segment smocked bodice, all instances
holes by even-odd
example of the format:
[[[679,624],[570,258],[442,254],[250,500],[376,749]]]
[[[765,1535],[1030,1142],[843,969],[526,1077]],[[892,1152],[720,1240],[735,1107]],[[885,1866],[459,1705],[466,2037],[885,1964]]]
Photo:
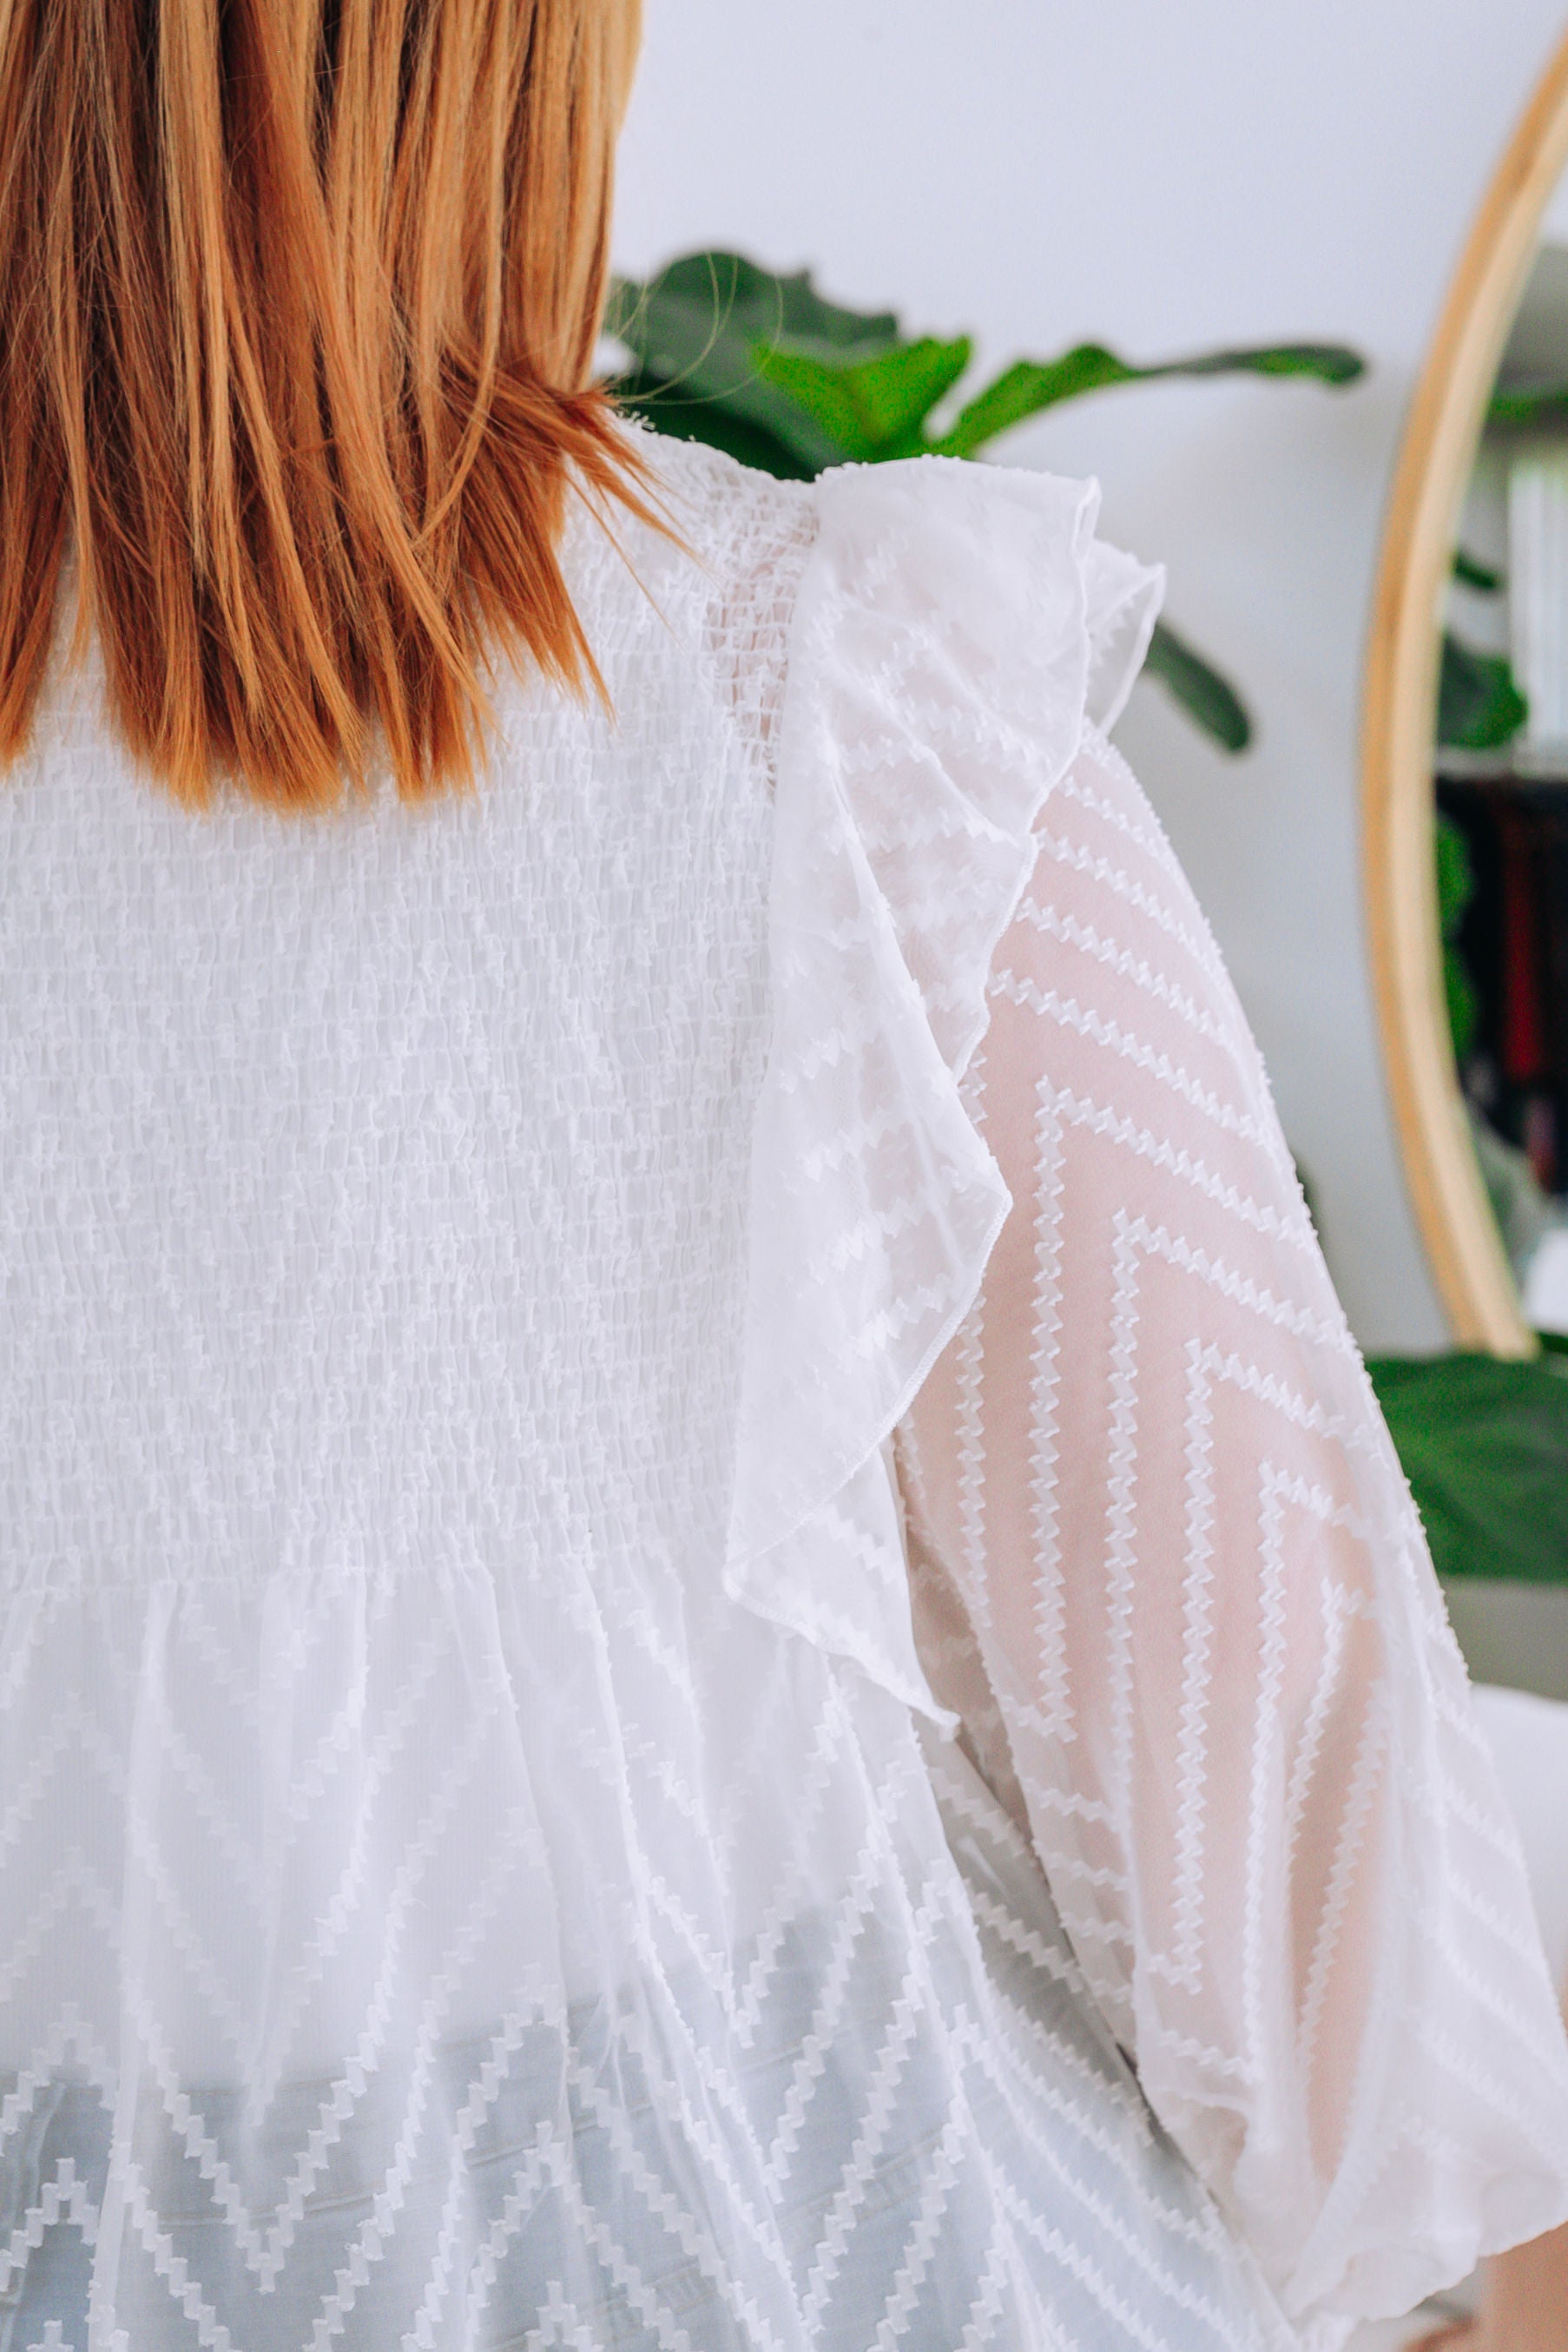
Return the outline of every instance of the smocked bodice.
[[[88,682],[40,719],[37,748],[1,798],[0,1234],[8,1322],[0,1388],[0,1582],[252,1581],[268,1574],[591,1558],[600,1568],[722,1552],[732,1467],[751,1137],[766,1042],[766,913],[772,808],[766,739],[727,674],[744,654],[752,693],[775,697],[783,639],[721,530],[715,577],[649,542],[637,579],[584,516],[577,519],[574,590],[616,706],[613,714],[503,674],[492,761],[470,796],[413,810],[388,792],[323,819],[284,818],[232,796],[198,819],[142,782],[106,740]],[[758,530],[773,600],[805,553],[799,505],[781,499]]]

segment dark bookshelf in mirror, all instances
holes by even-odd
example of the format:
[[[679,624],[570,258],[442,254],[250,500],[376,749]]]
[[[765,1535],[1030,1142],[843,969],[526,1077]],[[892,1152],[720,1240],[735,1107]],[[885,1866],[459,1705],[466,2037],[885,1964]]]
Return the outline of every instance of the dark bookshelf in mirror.
[[[1449,1013],[1462,1080],[1471,1108],[1502,1140],[1522,1151],[1545,1192],[1568,1197],[1568,747],[1553,758],[1515,748],[1489,753],[1441,752],[1436,767],[1439,817],[1447,821],[1448,873],[1444,896]]]

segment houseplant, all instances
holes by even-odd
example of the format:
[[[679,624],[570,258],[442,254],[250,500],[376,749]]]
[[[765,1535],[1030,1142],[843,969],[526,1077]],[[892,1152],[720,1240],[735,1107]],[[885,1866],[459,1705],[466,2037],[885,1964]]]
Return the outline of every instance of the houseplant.
[[[974,393],[963,384],[974,357],[972,337],[907,336],[895,312],[858,312],[825,299],[805,272],[782,277],[736,254],[715,251],[682,256],[648,281],[616,280],[605,327],[628,354],[629,364],[613,385],[622,404],[662,432],[711,443],[748,464],[786,478],[810,478],[829,466],[931,454],[973,458],[1017,425],[1068,400],[1135,382],[1238,373],[1344,385],[1364,372],[1360,355],[1338,344],[1302,343],[1224,350],[1143,365],[1130,364],[1100,344],[1080,343],[1048,361],[1016,360]],[[1149,649],[1148,666],[1208,734],[1235,752],[1250,740],[1251,720],[1238,694],[1218,670],[1163,620]]]

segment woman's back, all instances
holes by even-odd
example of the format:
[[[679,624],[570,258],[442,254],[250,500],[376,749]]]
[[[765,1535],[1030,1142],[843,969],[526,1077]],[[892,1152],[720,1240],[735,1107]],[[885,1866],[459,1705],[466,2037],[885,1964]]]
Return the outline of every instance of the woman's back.
[[[1562,2047],[1514,1862],[1400,1493],[1307,1229],[1245,1029],[1159,835],[1099,736],[1138,659],[1157,581],[1092,541],[1093,494],[1051,479],[921,466],[784,488],[695,451],[659,461],[684,549],[640,524],[574,520],[563,561],[614,712],[507,675],[493,755],[472,796],[410,807],[389,789],[302,824],[235,797],[197,816],[137,778],[84,690],[50,690],[29,757],[0,791],[0,2326],[154,2352],[197,2345],[695,2347],[700,2352],[1285,2344],[1290,2326],[1433,2279],[1492,2230],[1543,2225],[1560,2197]],[[1138,1364],[1154,1345],[1264,1406],[1270,1455],[1221,1460],[1224,1507],[1267,1468],[1264,1517],[1230,1520],[1217,1567],[1198,1420],[1138,1425]],[[1142,1259],[1199,1269],[1251,1351],[1198,1360],[1184,1307],[1137,1306]],[[1076,1334],[1050,1322],[1050,1234],[1068,1231],[1086,1285],[1110,1267],[1134,1306]],[[1046,1111],[1129,1153],[1136,1185],[1075,1192]],[[1103,2011],[1268,2270],[1267,2281],[1148,2109]],[[1044,1025],[1009,1075],[978,1048],[991,997]],[[1215,1697],[1240,1711],[1253,1779],[1204,1778]],[[1458,2094],[1422,2047],[1481,2021],[1496,2047]],[[1027,1292],[1036,1365],[979,1412]],[[1208,1678],[1215,1581],[1234,1642],[1224,1694]],[[1046,805],[1058,898],[1026,894]],[[1281,1550],[1279,1500],[1311,1524]]]
[[[8,1582],[67,1562],[90,1589],[142,1584],[152,1575],[236,1586],[281,1573],[510,1561],[574,1486],[595,1497],[581,1537],[607,1559],[632,1528],[675,1549],[723,1542],[751,1130],[765,1046],[768,747],[744,696],[777,702],[784,641],[740,565],[761,561],[781,602],[806,549],[801,499],[719,495],[689,512],[705,549],[701,567],[644,530],[623,558],[580,512],[566,561],[615,710],[502,671],[491,766],[472,793],[410,810],[384,780],[370,801],[294,820],[232,793],[201,820],[145,783],[97,714],[90,680],[68,680],[41,715],[32,753],[0,792],[0,958],[7,1017],[0,1047],[0,1231],[12,1238],[4,1455],[8,1472],[0,1551]]]

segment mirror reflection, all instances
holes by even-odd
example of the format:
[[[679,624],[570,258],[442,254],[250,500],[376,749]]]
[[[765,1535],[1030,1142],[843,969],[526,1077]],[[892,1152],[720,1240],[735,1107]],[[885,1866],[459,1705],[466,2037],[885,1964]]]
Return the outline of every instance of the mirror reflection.
[[[1443,938],[1445,1004],[1480,1171],[1529,1324],[1547,1334],[1568,1334],[1568,174],[1543,215],[1542,235],[1494,383],[1462,512],[1443,639],[1435,753],[1438,900]]]

